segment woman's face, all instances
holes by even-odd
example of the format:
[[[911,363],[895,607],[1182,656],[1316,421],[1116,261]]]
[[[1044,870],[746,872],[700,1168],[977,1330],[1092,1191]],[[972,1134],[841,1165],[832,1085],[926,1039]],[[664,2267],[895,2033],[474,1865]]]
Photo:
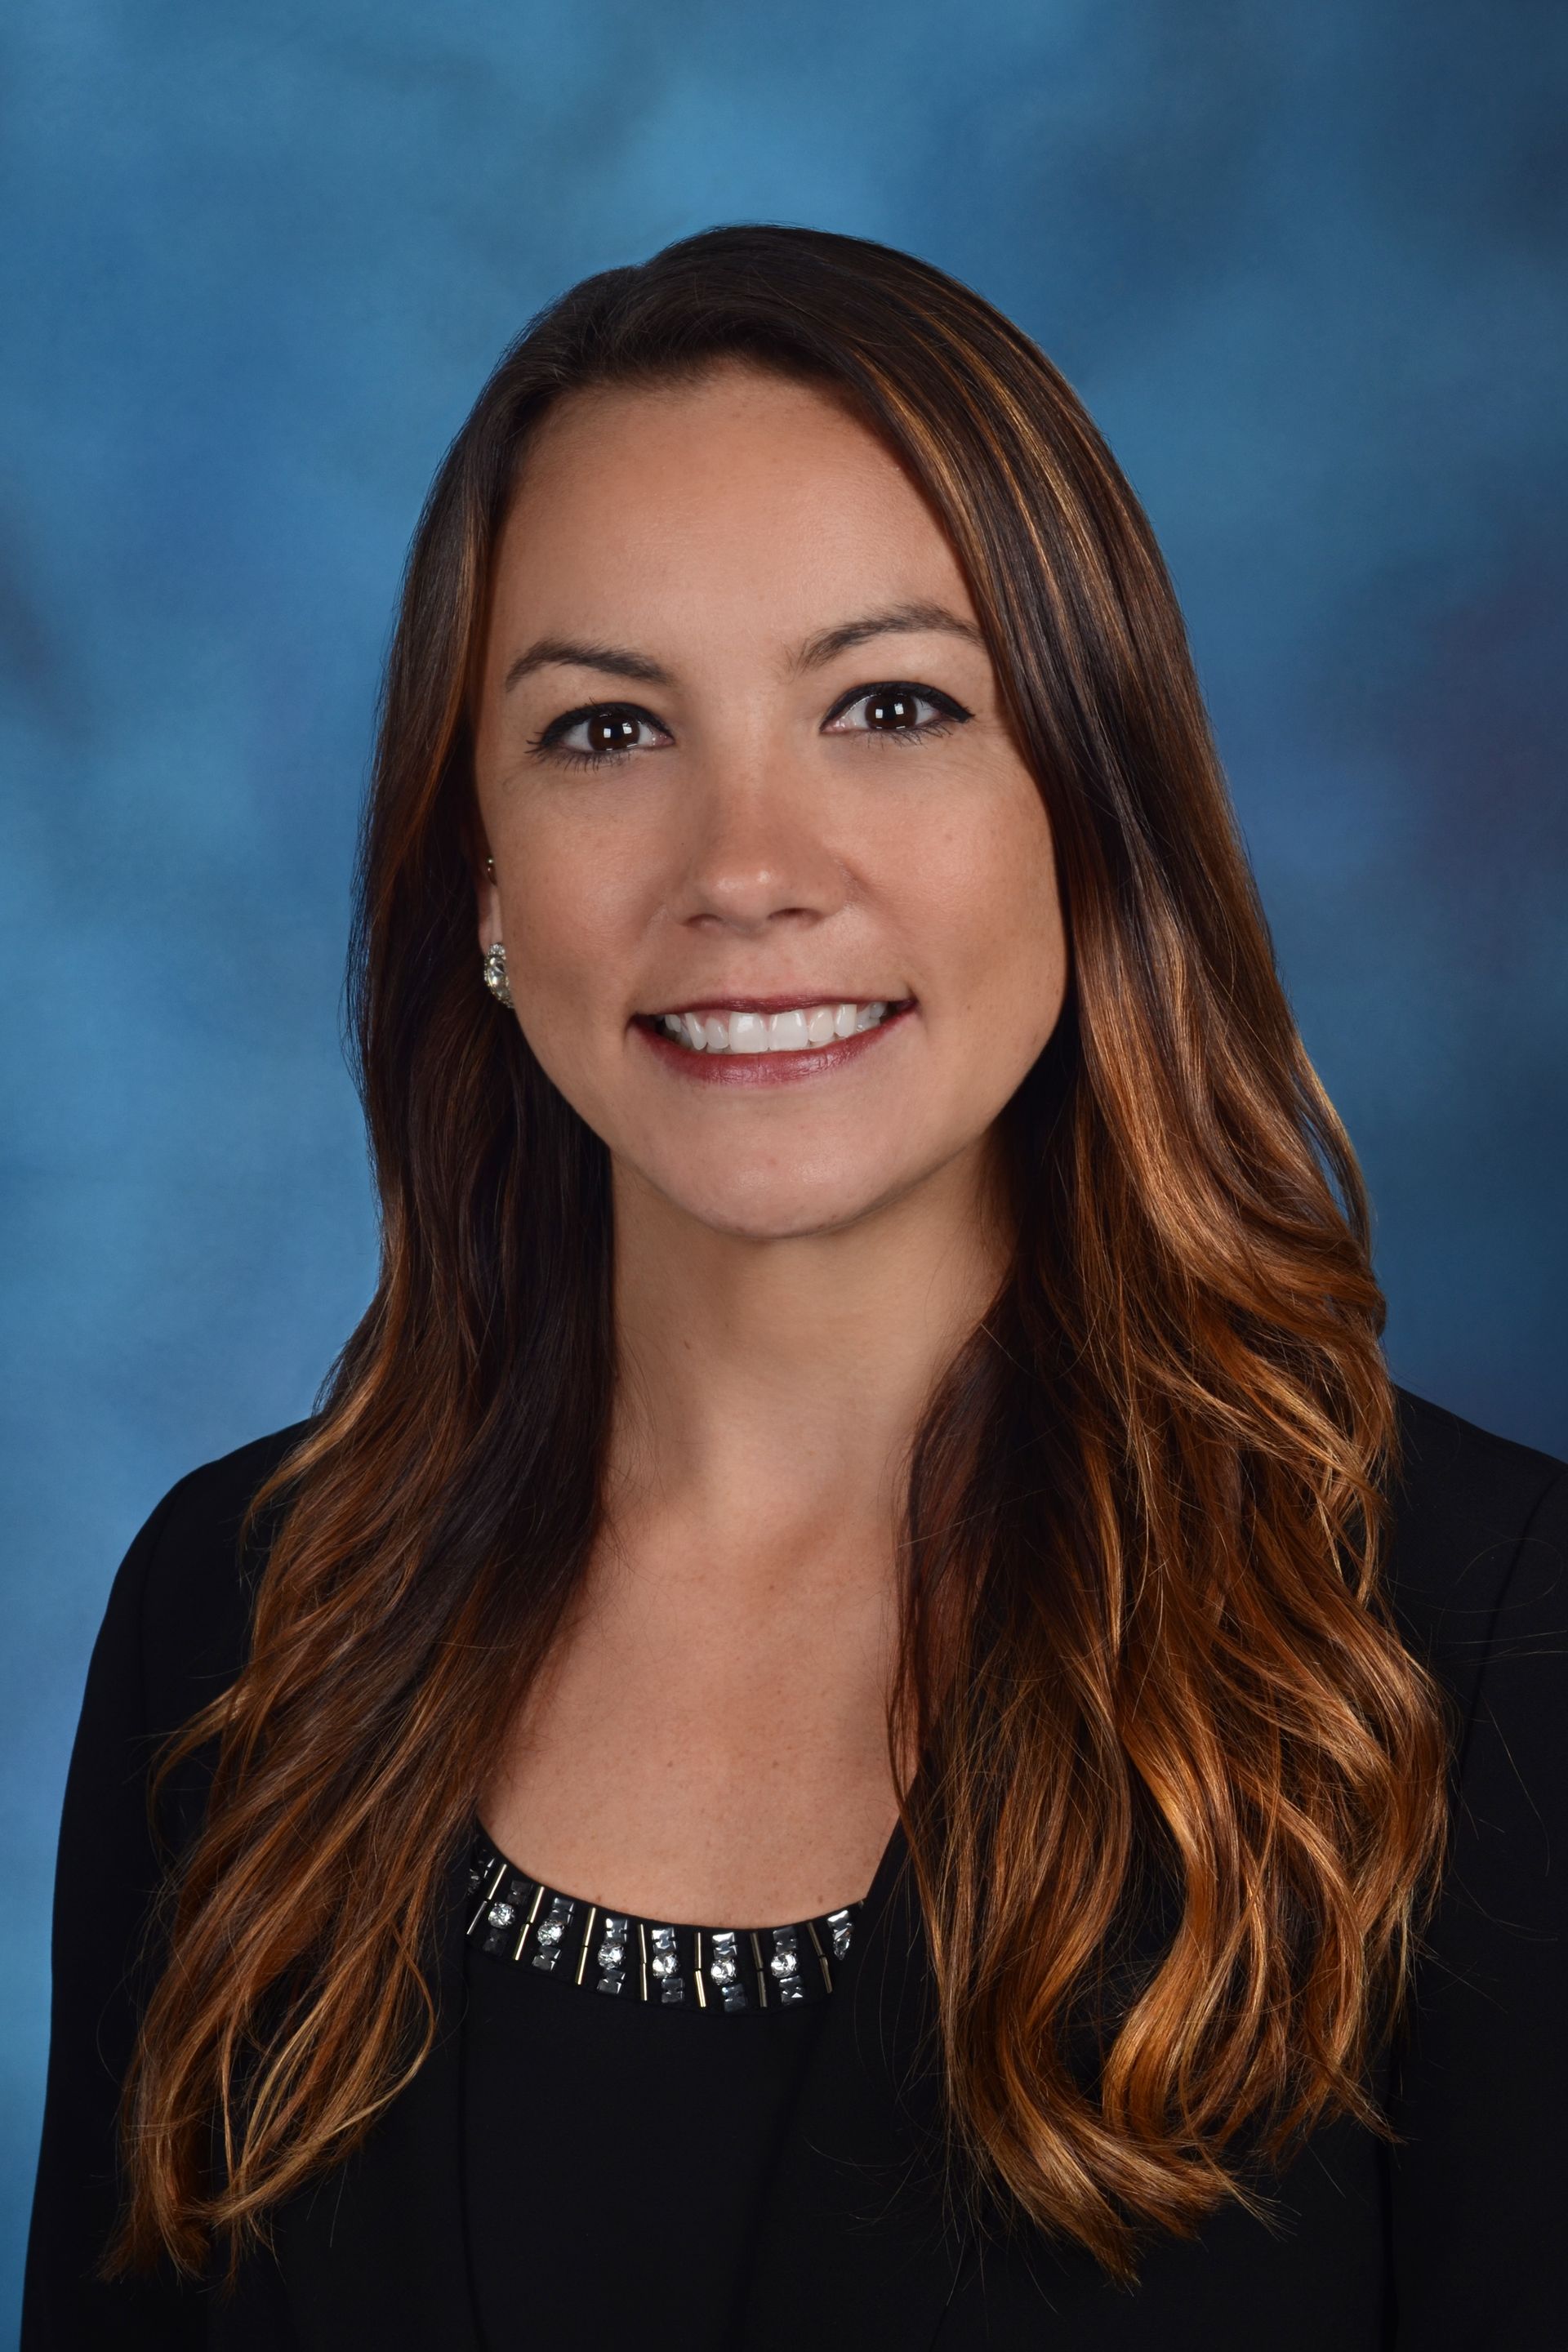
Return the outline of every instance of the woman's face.
[[[480,875],[479,941],[503,940],[517,1017],[540,1064],[618,1162],[703,1226],[763,1239],[843,1228],[969,1160],[979,1179],[988,1130],[1049,1037],[1064,999],[1067,951],[1046,810],[1004,720],[995,679],[957,561],[923,496],[886,446],[830,394],[735,362],[681,385],[571,394],[549,413],[531,444],[499,551],[476,740],[479,811],[496,879]]]

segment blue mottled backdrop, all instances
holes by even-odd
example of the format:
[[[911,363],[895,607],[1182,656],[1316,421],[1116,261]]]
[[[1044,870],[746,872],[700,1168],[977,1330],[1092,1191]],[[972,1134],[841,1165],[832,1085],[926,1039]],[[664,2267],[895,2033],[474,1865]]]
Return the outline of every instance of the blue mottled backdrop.
[[[361,1136],[337,1028],[351,852],[374,696],[402,552],[428,477],[498,350],[538,304],[580,276],[719,220],[767,218],[838,227],[910,247],[973,283],[1044,342],[1106,428],[1168,549],[1300,1025],[1369,1172],[1397,1376],[1491,1428],[1568,1453],[1564,1239],[1568,478],[1563,443],[1568,11],[1510,0],[793,0],[788,10],[721,0],[58,0],[6,13],[0,37],[0,428],[3,432],[5,1245],[7,1303],[0,1988],[0,2336],[9,2326],[31,2179],[47,2021],[47,1912],[57,1809],[89,1646],[125,1541],[185,1468],[301,1413],[370,1287],[373,1230]]]

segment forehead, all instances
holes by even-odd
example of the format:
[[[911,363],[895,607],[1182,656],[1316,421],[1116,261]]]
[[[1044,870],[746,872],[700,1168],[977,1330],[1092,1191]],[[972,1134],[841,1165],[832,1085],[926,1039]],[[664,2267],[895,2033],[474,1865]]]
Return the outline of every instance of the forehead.
[[[546,415],[527,451],[497,553],[491,630],[509,639],[542,627],[676,633],[688,623],[798,634],[843,611],[899,597],[931,596],[967,614],[971,607],[961,571],[937,515],[904,463],[834,390],[731,362],[690,382],[573,393]]]

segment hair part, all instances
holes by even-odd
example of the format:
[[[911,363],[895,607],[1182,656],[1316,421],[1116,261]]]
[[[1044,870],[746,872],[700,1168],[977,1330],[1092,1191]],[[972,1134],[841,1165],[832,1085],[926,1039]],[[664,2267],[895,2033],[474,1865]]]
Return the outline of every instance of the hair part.
[[[1210,737],[1173,589],[1138,501],[1068,384],[1023,333],[967,288],[891,248],[814,230],[744,226],[712,230],[576,286],[537,318],[500,362],[439,469],[414,540],[388,665],[357,874],[349,995],[381,1214],[381,1278],[302,1442],[254,1501],[275,1519],[245,1668],[169,1752],[215,1758],[205,1824],[170,1877],[164,1970],[149,2001],[123,2109],[129,2199],[112,2266],[237,2261],[285,2195],[347,2154],[421,2063],[434,2033],[431,1939],[442,1887],[486,1780],[492,1741],[546,1656],[594,1546],[616,1370],[607,1155],[478,984],[471,697],[495,548],[534,425],[571,393],[679,381],[733,357],[834,386],[907,463],[952,538],[1053,832],[1073,963],[1062,1021],[1002,1122],[1017,1244],[996,1302],[941,1382],[912,1449],[902,1550],[903,1617],[889,1753],[922,1759],[900,1802],[930,1948],[953,2181],[973,2214],[1018,2212],[1130,2278],[1143,2232],[1189,2232],[1225,2199],[1258,2205],[1241,2153],[1273,2159],[1312,2124],[1342,2112],[1386,2133],[1367,2085],[1370,2054],[1395,2015],[1444,1844],[1447,1736],[1436,1685],[1400,1643],[1380,1579],[1397,1436],[1359,1170],[1291,1021]],[[1153,1904],[1167,1926],[1152,1966],[1131,1970],[1129,1933]]]

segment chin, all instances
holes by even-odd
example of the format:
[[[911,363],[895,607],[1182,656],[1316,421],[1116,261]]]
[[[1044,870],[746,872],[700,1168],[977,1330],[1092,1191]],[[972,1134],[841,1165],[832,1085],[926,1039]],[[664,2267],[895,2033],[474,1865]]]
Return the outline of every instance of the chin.
[[[683,1181],[654,1178],[666,1198],[692,1221],[718,1234],[761,1242],[829,1234],[852,1224],[905,1192],[912,1180],[909,1171],[886,1170],[806,1173],[769,1168],[748,1171],[730,1167],[720,1175],[714,1171],[690,1172]]]

